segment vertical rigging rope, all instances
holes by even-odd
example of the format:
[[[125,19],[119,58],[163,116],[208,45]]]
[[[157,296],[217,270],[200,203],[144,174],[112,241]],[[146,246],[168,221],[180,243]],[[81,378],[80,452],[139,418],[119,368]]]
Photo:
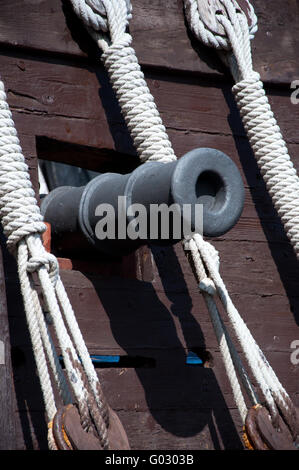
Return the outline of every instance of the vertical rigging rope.
[[[60,279],[57,259],[51,254],[46,252],[40,236],[46,229],[36,199],[10,110],[7,102],[3,84],[0,80],[0,215],[9,250],[16,255],[22,296],[35,359],[43,395],[47,418],[50,423],[57,411],[53,387],[50,376],[51,369],[64,404],[70,403],[73,395],[80,411],[83,426],[86,430],[94,424],[103,448],[107,449],[109,445],[107,434],[109,423],[109,410],[96,373],[87,350],[72,308],[63,285]],[[36,273],[40,283],[44,301],[53,321],[55,331],[62,353],[68,377],[68,384],[66,380],[53,345],[53,341],[42,310],[40,300],[33,281],[33,273]],[[54,450],[55,446],[50,426],[49,431],[49,447]],[[72,340],[67,330],[66,323],[72,335]]]

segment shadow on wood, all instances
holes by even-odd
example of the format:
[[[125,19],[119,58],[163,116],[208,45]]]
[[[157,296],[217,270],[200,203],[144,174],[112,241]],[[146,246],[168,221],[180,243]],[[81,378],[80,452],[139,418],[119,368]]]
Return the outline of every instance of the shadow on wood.
[[[147,405],[153,417],[166,432],[185,438],[197,435],[205,426],[209,427],[210,435],[215,449],[226,448],[242,449],[243,447],[212,368],[190,367],[186,365],[187,352],[177,335],[177,331],[172,319],[172,315],[177,316],[181,325],[187,349],[205,348],[205,343],[200,326],[191,314],[192,300],[188,293],[183,274],[175,253],[172,248],[164,248],[154,247],[153,252],[165,292],[172,304],[171,311],[161,302],[152,284],[139,281],[132,281],[130,290],[124,289],[118,292],[117,296],[98,285],[94,277],[89,277],[109,318],[112,332],[115,340],[129,355],[134,353],[134,345],[143,344],[147,356],[154,355],[156,362],[156,369],[136,368],[136,373],[144,390]],[[185,294],[179,296],[170,287],[174,271],[180,285],[180,292]],[[162,343],[172,344],[171,348],[167,347],[157,350],[155,346],[156,342]],[[180,421],[179,416],[182,411],[187,412],[188,418],[185,422]],[[135,328],[123,328],[121,324],[127,320]],[[167,339],[165,336],[165,328],[159,329],[159,323],[167,324]],[[189,337],[190,330],[197,339],[196,345]],[[153,318],[152,322],[143,323],[142,317]],[[217,431],[212,419],[213,414],[217,424]],[[201,411],[201,420],[197,419],[199,410]],[[221,444],[216,432],[221,436]]]

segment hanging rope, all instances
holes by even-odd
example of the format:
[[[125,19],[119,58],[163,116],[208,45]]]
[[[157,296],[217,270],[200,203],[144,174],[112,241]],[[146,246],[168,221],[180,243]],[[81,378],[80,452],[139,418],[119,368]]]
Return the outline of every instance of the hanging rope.
[[[8,249],[17,257],[18,270],[25,311],[38,373],[40,380],[48,422],[52,421],[57,410],[50,375],[51,369],[64,404],[71,403],[73,396],[79,409],[83,429],[87,431],[95,425],[102,448],[107,449],[109,445],[107,434],[109,425],[108,406],[82,336],[73,311],[60,277],[57,259],[51,254],[47,253],[42,243],[41,234],[46,230],[35,196],[10,110],[7,102],[3,84],[0,80],[0,214],[4,232],[7,238]],[[54,324],[55,331],[62,354],[68,378],[67,383],[58,359],[33,280],[34,273],[38,277],[41,287],[43,300]],[[56,447],[50,426],[49,431],[49,447],[54,450]]]
[[[89,9],[87,0],[71,0],[74,9],[103,52],[102,59],[107,70],[114,90],[118,98],[124,118],[132,135],[137,151],[142,162],[153,161],[168,162],[176,159],[172,148],[153,98],[148,88],[141,70],[134,50],[131,46],[132,38],[127,29],[131,10],[125,0],[93,0],[94,10]],[[273,371],[232,302],[219,272],[218,254],[212,245],[204,241],[201,235],[196,234],[189,240],[185,240],[184,247],[197,278],[212,319],[213,324],[236,403],[243,421],[245,420],[247,409],[237,375],[237,371],[252,404],[258,403],[259,401],[243,365],[224,326],[216,304],[216,297],[220,300],[227,314],[253,375],[270,410],[273,422],[277,422],[280,410],[294,437],[296,433],[296,412],[292,402]],[[219,49],[220,45],[228,47],[229,41],[224,42],[207,34],[206,37]],[[100,24],[100,20],[95,18],[99,13],[105,23],[105,29],[98,28],[92,29],[94,23]],[[247,47],[246,56],[250,55]],[[195,2],[191,2],[193,10]],[[205,32],[199,26],[198,30]]]
[[[274,205],[283,223],[287,235],[293,247],[298,260],[299,258],[299,179],[289,155],[287,147],[272,111],[258,73],[253,70],[251,48],[250,42],[257,30],[257,22],[252,5],[248,2],[252,19],[252,25],[249,30],[246,16],[235,0],[218,0],[221,10],[215,8],[215,18],[224,30],[225,36],[214,35],[202,20],[199,13],[199,0],[184,0],[186,15],[190,28],[195,36],[207,46],[216,48],[224,62],[229,65],[232,74],[236,83],[232,90],[235,96],[242,120],[260,170]]]
[[[128,24],[130,10],[126,1],[94,1],[98,12],[105,10],[102,21],[106,20],[106,27],[103,31],[99,30],[90,31],[90,25],[94,23],[99,15],[89,8],[85,0],[72,0],[73,8],[97,42],[99,46],[103,50],[102,59],[108,71],[112,85],[121,106],[125,121],[132,136],[138,154],[142,162],[149,161],[169,162],[176,158],[153,98],[145,81],[134,50],[131,46],[132,40],[131,35],[125,32]],[[98,19],[98,24],[102,23]]]

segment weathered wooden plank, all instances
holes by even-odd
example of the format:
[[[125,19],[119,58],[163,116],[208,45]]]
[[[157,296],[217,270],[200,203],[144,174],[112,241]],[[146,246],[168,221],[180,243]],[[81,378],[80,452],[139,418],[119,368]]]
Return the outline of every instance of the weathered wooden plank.
[[[5,280],[2,262],[2,252],[0,248],[0,401],[1,405],[0,410],[0,450],[11,450],[15,448],[15,440],[16,436],[15,423],[15,398],[12,372],[11,357],[10,335],[9,328],[7,310],[5,287]]]
[[[236,405],[232,395],[230,386],[219,351],[212,351],[212,367],[189,366],[185,363],[186,355],[184,350],[173,350],[139,349],[135,351],[137,364],[138,357],[152,358],[153,367],[134,366],[130,367],[122,366],[111,368],[98,368],[97,371],[105,393],[110,404],[114,409],[120,409],[142,411],[149,410],[171,410],[175,409],[196,410],[214,410],[224,408],[235,409]],[[291,364],[289,353],[279,352],[267,352],[267,358],[277,374],[280,380],[292,397],[296,395],[298,379],[298,366]],[[43,404],[39,399],[39,390],[32,380],[32,372],[28,365],[31,352],[27,345],[22,351],[27,360],[19,369],[18,375],[23,377],[19,388],[24,398],[30,394],[30,403],[26,404],[25,400],[19,404],[19,410],[25,411],[29,406],[32,411],[44,410]],[[89,348],[91,354],[102,354],[101,350]],[[257,385],[253,379],[253,385]]]
[[[148,407],[154,415],[156,410],[218,410],[223,408],[234,409],[236,405],[232,396],[231,389],[219,352],[213,352],[213,359],[214,365],[212,369],[185,365],[182,357],[175,352],[172,356],[169,352],[162,354],[154,351],[152,355],[156,358],[156,367],[152,369],[138,368],[136,370],[123,368],[119,369],[103,369],[98,372],[105,392],[109,398],[109,402],[114,409],[145,411]],[[297,388],[297,374],[294,366],[290,365],[289,355],[278,353],[268,353],[267,356],[274,369],[279,369],[278,377],[293,398]],[[254,386],[258,385],[253,381]]]
[[[32,119],[37,115],[43,122],[43,118],[60,119],[71,119],[68,127],[64,125],[57,139],[61,138],[61,132],[65,133],[64,140],[102,148],[109,143],[111,149],[112,141],[108,134],[122,132],[116,136],[117,150],[121,151],[121,146],[125,144],[123,136],[125,125],[106,74],[100,65],[79,65],[72,62],[66,63],[58,60],[38,61],[30,56],[12,57],[1,54],[0,61],[1,74],[5,84],[9,103],[15,111],[24,114],[30,114]],[[225,81],[219,82],[210,79],[208,88],[205,80],[192,77],[172,76],[153,71],[146,73],[147,82],[154,96],[166,126],[170,130],[182,131],[182,139],[189,140],[195,132],[245,136],[233,98],[230,91],[231,85]],[[299,113],[299,106],[292,104],[290,98],[291,90],[278,90],[269,89],[269,99],[287,142],[298,143],[298,135],[296,131],[296,123]],[[95,145],[87,136],[83,142],[84,134],[71,134],[75,121],[80,120],[82,125],[88,125],[93,129]],[[80,140],[72,140],[75,135]],[[293,119],[288,119],[291,112]]]
[[[130,444],[132,450],[185,450],[242,449],[242,435],[234,427],[234,422],[238,423],[241,430],[241,424],[236,410],[225,410],[217,410],[215,415],[209,411],[204,410],[200,411],[184,410],[157,410],[154,417],[150,411],[132,411],[120,410],[117,412],[125,428]],[[39,450],[47,450],[47,445],[46,432],[40,429],[35,429],[30,422],[30,444],[27,448],[29,436],[25,442],[23,435],[19,435],[19,441],[18,450],[32,449]],[[43,413],[36,411],[32,413],[35,419],[42,423]],[[20,419],[24,419],[26,412],[22,411],[19,413]]]
[[[186,366],[181,353],[171,351],[163,352],[154,350],[150,352],[156,361],[156,368],[119,368],[98,370],[101,382],[110,404],[123,418],[125,427],[130,427],[134,421],[132,414],[149,413],[151,421],[161,427],[160,433],[162,438],[180,436],[191,437],[202,433],[204,427],[209,423],[211,416],[215,416],[217,425],[222,427],[226,423],[230,422],[227,439],[241,431],[241,424],[235,408],[230,389],[223,367],[219,352],[214,353],[214,364],[212,369]],[[296,403],[297,374],[295,368],[290,363],[288,354],[274,353],[268,353],[268,358],[276,370],[279,366],[279,377]],[[22,373],[22,385],[24,396],[30,395],[30,416],[36,418],[40,409],[38,401],[38,390],[33,386],[30,373],[25,367]],[[178,421],[172,421],[173,415],[185,415],[189,417],[184,426]],[[26,409],[24,404],[19,408],[23,417]],[[151,448],[151,444],[144,440],[144,448]],[[42,437],[41,428],[37,428],[40,438]],[[136,444],[136,436],[129,436]],[[97,352],[91,349],[91,353]],[[138,351],[142,354],[146,351]]]
[[[159,411],[153,416],[151,412],[126,412],[122,410],[117,413],[124,424],[131,446],[133,450],[153,449],[184,450],[243,449],[242,436],[234,428],[233,422],[239,423],[238,429],[240,429],[240,422],[236,410],[232,410],[229,414],[224,410],[213,414],[202,411],[183,410]]]
[[[276,267],[271,255],[270,249],[266,243],[260,243],[225,241],[214,242],[220,254],[222,260],[221,267],[221,272],[233,294],[240,294],[244,295],[253,294],[260,296],[275,295],[285,295],[283,275],[288,275],[289,293],[293,293],[292,297],[298,297],[297,285],[298,265],[292,262],[291,251],[286,251],[286,246],[281,250],[277,250],[277,263],[281,261],[281,266]],[[171,248],[162,248],[154,253],[155,262],[159,264],[159,269],[154,272],[154,286],[155,292],[185,292],[187,287],[190,292],[197,292],[197,286],[190,268],[181,247],[177,244],[176,256]],[[108,291],[116,289],[133,292],[136,288],[135,281],[115,280],[112,285],[110,280],[102,280],[89,276],[89,280],[79,273],[70,273],[66,271],[62,275],[67,288],[78,287],[91,287],[91,282],[98,291],[104,289]],[[153,287],[148,283],[142,283],[144,291],[151,291]],[[282,266],[284,269],[284,273],[280,271]],[[245,276],[240,280],[238,276]],[[263,282],[259,281],[262,277]]]
[[[75,271],[62,271],[62,277],[73,305],[81,328],[90,348],[98,348],[104,353],[122,353],[146,347],[159,349],[201,347],[216,349],[217,344],[206,308],[184,255],[177,249],[178,257],[171,250],[164,249],[154,251],[154,259],[157,266],[153,271],[153,283],[116,278],[100,279],[99,275],[84,275]],[[271,258],[266,244],[236,243],[226,241],[214,243],[221,253],[222,262],[221,272],[236,305],[258,342],[265,351],[290,351],[290,344],[296,331],[298,320],[297,276],[296,271],[290,272],[285,268],[285,280],[280,274]],[[14,341],[22,343],[22,328]],[[17,288],[14,283],[8,282],[8,289],[13,291]],[[18,303],[13,313],[18,318]],[[288,264],[288,259],[282,254],[282,260]],[[284,297],[286,287],[289,301]],[[235,257],[231,256],[232,251],[236,252]],[[264,284],[259,280],[265,278]]]
[[[153,309],[148,309],[144,312],[147,316],[147,320],[141,321],[137,311],[132,313],[131,317],[124,320],[117,318],[117,311],[115,311],[115,317],[111,322],[101,304],[95,314],[87,303],[84,307],[85,316],[79,312],[80,303],[76,309],[76,313],[82,333],[89,349],[95,351],[95,354],[111,355],[128,354],[135,357],[141,348],[148,348],[147,356],[151,357],[151,350],[156,349],[163,351],[170,350],[182,350],[182,354],[187,355],[187,350],[203,350],[214,351],[218,349],[218,344],[205,308],[202,303],[200,298],[196,299],[194,294],[194,308],[177,320],[164,305],[157,312]],[[274,352],[291,354],[291,342],[297,339],[296,331],[298,327],[295,321],[287,310],[278,311],[273,319],[265,314],[263,302],[256,302],[257,310],[245,306],[245,299],[240,300],[236,304],[254,337],[265,353]],[[24,347],[30,345],[30,340],[22,335],[22,327],[18,326],[19,318],[12,320],[14,331],[13,346]],[[247,296],[246,300],[254,303],[255,296]],[[173,301],[180,300],[183,306],[183,300],[178,295],[173,297]],[[77,296],[71,294],[70,298],[73,304]],[[119,292],[115,291],[113,295],[117,295],[123,300]],[[268,298],[269,309],[273,305]],[[175,302],[175,307],[179,308],[179,303]],[[156,318],[160,312],[161,320]],[[168,317],[162,317],[167,311]],[[241,350],[237,342],[236,342],[237,349]],[[94,297],[90,295],[91,300],[95,301]],[[134,322],[137,326],[133,331]],[[165,298],[165,305],[169,302]],[[145,300],[150,301],[146,295]],[[136,323],[138,318],[141,323]]]
[[[130,29],[134,39],[134,45],[141,64],[145,66],[162,67],[172,70],[213,75],[223,75],[223,67],[217,58],[216,53],[203,47],[192,38],[186,28],[181,0],[171,1],[154,0],[149,3],[143,0],[132,0],[133,10],[133,18],[130,24]],[[67,55],[83,57],[96,57],[96,49],[88,35],[73,13],[68,1],[51,0],[23,1],[18,0],[13,3],[8,1],[2,2],[2,9],[0,35],[0,43],[11,47],[30,48]],[[299,75],[297,58],[298,22],[293,19],[298,17],[298,4],[291,0],[278,0],[269,8],[263,0],[257,0],[253,2],[259,21],[259,30],[253,45],[255,66],[265,81],[288,84]],[[273,42],[278,37],[280,41],[280,48],[273,47]]]
[[[24,141],[28,140],[33,128],[37,137],[37,149],[43,157],[47,146],[53,155],[53,159],[69,162],[74,153],[74,161],[79,163],[80,146],[76,151],[75,144],[91,147],[91,159],[81,158],[90,169],[96,169],[96,156],[102,154],[101,159],[113,158],[112,150],[124,154],[135,155],[132,143],[106,77],[99,69],[96,75],[93,70],[59,64],[37,63],[28,59],[21,71],[17,65],[17,59],[2,56],[0,62],[9,102],[19,131]],[[180,80],[174,82],[160,75],[148,77],[148,82],[157,102],[175,150],[178,156],[197,146],[207,146],[219,148],[230,155],[237,163],[241,162],[249,187],[263,186],[254,160],[239,117],[228,86],[211,83],[208,89],[203,82]],[[272,105],[296,166],[298,167],[298,147],[292,144],[298,143],[296,122],[299,117],[299,107],[292,104],[288,92],[269,94]],[[67,148],[65,144],[58,145],[59,140],[72,144],[73,148]],[[31,156],[36,154],[35,143],[32,142]],[[40,136],[51,138],[54,142],[42,140]],[[99,83],[96,77],[100,76],[100,98],[96,98],[99,93]],[[287,119],[292,114],[293,120]],[[172,106],[175,101],[176,109]]]

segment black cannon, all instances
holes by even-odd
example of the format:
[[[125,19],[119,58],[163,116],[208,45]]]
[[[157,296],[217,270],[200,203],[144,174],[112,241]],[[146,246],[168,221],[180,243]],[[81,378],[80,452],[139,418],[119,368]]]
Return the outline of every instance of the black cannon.
[[[169,163],[149,162],[138,167],[132,173],[124,175],[113,173],[100,174],[83,187],[62,186],[51,191],[42,201],[41,208],[45,221],[51,223],[53,239],[57,247],[66,253],[73,253],[93,247],[103,253],[117,256],[128,253],[146,242],[172,244],[195,231],[202,231],[205,236],[212,237],[220,236],[232,228],[241,215],[244,203],[244,188],[240,174],[236,166],[228,156],[218,150],[206,148],[199,148],[191,151],[176,161]],[[169,223],[165,223],[165,208],[168,208]]]

